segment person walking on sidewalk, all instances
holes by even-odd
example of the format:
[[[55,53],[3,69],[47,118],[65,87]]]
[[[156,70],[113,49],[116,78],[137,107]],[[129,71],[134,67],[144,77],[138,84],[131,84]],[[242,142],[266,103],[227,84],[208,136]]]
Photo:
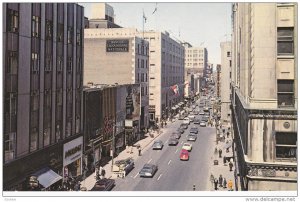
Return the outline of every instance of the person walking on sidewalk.
[[[233,191],[233,184],[232,180],[229,180],[228,183],[228,191]]]
[[[141,156],[141,147],[139,145],[138,150],[138,155]]]
[[[219,158],[223,157],[222,156],[222,149],[219,149]]]
[[[227,188],[227,183],[226,178],[224,178],[223,183],[223,187],[224,189]]]
[[[212,189],[214,185],[214,179],[215,179],[212,173],[210,176],[210,180],[212,185]]]
[[[218,190],[218,181],[216,177],[214,180],[214,186],[215,190]]]
[[[223,178],[221,174],[219,177],[219,187],[223,187]]]
[[[233,164],[230,160],[229,165],[230,171],[231,173],[233,166]]]

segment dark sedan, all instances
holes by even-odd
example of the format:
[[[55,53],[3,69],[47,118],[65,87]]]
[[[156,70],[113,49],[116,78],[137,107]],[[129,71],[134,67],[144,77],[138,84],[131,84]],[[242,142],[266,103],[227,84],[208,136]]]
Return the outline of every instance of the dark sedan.
[[[170,138],[168,141],[168,145],[171,146],[176,146],[178,144],[178,140],[175,138]]]
[[[178,132],[182,134],[183,134],[185,130],[182,128],[178,128],[177,131]]]
[[[177,138],[175,139],[180,139],[181,137],[181,133],[177,132],[173,132],[171,136]]]
[[[156,140],[153,144],[152,148],[153,150],[160,149],[160,151],[163,147],[163,142],[160,140]]]
[[[197,127],[193,127],[190,129],[190,133],[198,134],[198,128]]]
[[[94,186],[91,190],[92,191],[110,191],[115,185],[115,180],[113,179],[108,179],[104,178],[106,179],[101,179],[96,182]]]
[[[180,126],[180,128],[185,129],[189,128],[188,127],[188,124],[186,124],[182,123]]]
[[[153,164],[145,164],[144,166],[139,173],[140,177],[153,177],[156,172],[157,172],[158,168],[158,166]]]

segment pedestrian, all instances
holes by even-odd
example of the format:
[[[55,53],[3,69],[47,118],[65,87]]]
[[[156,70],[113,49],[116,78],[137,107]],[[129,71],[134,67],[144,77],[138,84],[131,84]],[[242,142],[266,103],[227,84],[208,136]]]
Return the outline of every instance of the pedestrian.
[[[100,179],[103,179],[102,172],[103,172],[103,168],[104,167],[100,166],[99,171],[100,175]]]
[[[218,150],[216,146],[214,153],[217,154],[218,152]]]
[[[141,147],[139,145],[138,150],[138,155],[141,156]]]
[[[214,181],[214,177],[212,173],[210,176],[210,180],[212,184],[212,188],[213,187]]]
[[[214,186],[215,190],[218,190],[218,181],[216,177],[214,180]]]
[[[227,138],[229,138],[229,131],[227,131]]]
[[[228,184],[228,191],[233,191],[233,184],[232,180],[229,180],[227,186]]]
[[[96,166],[95,171],[95,178],[97,182],[100,178],[99,173],[99,168],[100,167]]]
[[[223,187],[223,178],[221,174],[219,177],[219,187]]]
[[[102,175],[104,179],[105,177],[106,172],[104,168],[102,170],[101,176]]]
[[[222,149],[219,149],[219,158],[223,157],[222,156]]]
[[[223,187],[224,189],[227,188],[227,182],[225,177],[223,180]]]
[[[229,165],[230,171],[231,173],[233,166],[233,164],[230,160]]]

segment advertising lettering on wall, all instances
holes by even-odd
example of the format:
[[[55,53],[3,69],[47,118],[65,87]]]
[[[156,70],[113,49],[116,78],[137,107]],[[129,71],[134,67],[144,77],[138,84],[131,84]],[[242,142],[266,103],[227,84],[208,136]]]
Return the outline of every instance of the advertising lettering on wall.
[[[63,165],[65,166],[75,161],[80,158],[81,158],[82,154],[82,150],[83,138],[82,136],[69,142],[65,144],[64,143],[63,154]]]
[[[140,88],[138,85],[134,86],[133,85],[129,85],[127,88],[126,106],[126,119],[130,119],[134,121],[139,120],[140,116],[140,106],[141,108],[140,99]]]
[[[128,52],[129,48],[129,40],[107,40],[106,43],[106,52]]]

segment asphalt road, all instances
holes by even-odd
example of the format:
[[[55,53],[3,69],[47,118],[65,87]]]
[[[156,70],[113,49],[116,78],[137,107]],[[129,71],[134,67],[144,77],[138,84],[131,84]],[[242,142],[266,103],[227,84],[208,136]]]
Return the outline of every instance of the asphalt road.
[[[210,157],[211,151],[214,144],[213,143],[215,136],[215,129],[210,127],[202,127],[196,125],[199,129],[198,137],[196,142],[192,142],[193,148],[191,152],[189,161],[182,161],[179,159],[179,155],[182,145],[186,140],[189,130],[195,124],[191,123],[189,127],[181,137],[177,146],[168,146],[167,142],[172,132],[176,130],[182,122],[182,120],[177,120],[167,126],[166,132],[160,135],[159,139],[164,142],[164,146],[162,150],[152,150],[151,144],[143,150],[143,154],[135,163],[135,168],[123,179],[116,179],[116,185],[112,191],[192,191],[195,184],[196,188],[196,191],[207,191],[211,189],[208,187],[209,174],[209,168],[212,164]],[[153,163],[158,165],[158,170],[153,178],[140,178],[139,173],[145,163]],[[199,114],[195,117],[201,117]]]

